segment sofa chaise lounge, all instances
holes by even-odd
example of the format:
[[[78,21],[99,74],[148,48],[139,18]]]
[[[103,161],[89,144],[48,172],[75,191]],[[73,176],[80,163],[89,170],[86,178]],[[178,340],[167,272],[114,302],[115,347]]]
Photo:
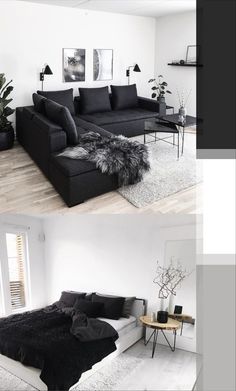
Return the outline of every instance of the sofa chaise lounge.
[[[43,104],[47,101],[53,101],[69,110],[74,122],[77,135],[92,131],[105,135],[115,134],[130,137],[141,135],[144,131],[144,123],[146,119],[158,116],[159,108],[158,102],[145,98],[137,96],[136,86],[111,86],[112,94],[108,93],[108,87],[96,88],[80,88],[80,96],[73,99],[73,89],[60,91],[38,92],[38,94],[33,94],[34,106],[20,107],[16,109],[16,134],[19,142],[49,180],[68,206],[71,207],[83,202],[88,199],[119,188],[117,175],[106,175],[97,169],[95,163],[84,160],[75,160],[57,155],[63,150],[76,142],[71,142],[68,132],[68,123],[55,121],[53,116],[48,115],[45,111]]]

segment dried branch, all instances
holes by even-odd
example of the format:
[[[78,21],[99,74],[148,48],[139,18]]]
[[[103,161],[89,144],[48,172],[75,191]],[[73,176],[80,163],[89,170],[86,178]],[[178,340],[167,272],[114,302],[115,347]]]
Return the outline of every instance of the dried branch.
[[[159,293],[158,297],[161,299],[167,299],[170,294],[175,295],[176,295],[176,288],[181,285],[182,281],[193,272],[188,272],[186,269],[185,270],[178,259],[177,267],[173,265],[173,258],[171,258],[170,266],[166,267],[160,266],[158,260],[157,263],[157,267],[156,274],[157,274],[153,281],[153,282],[159,286]]]

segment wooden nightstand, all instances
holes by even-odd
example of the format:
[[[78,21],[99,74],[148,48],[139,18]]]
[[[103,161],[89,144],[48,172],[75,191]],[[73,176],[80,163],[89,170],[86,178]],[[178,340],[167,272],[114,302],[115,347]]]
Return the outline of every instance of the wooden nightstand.
[[[191,315],[183,314],[176,314],[172,313],[174,314],[168,314],[169,318],[171,318],[176,320],[180,322],[181,322],[181,328],[180,335],[182,335],[183,329],[184,322],[185,323],[190,323],[194,325],[195,323],[195,321]]]
[[[180,322],[174,319],[170,318],[168,318],[168,322],[166,323],[152,322],[150,317],[148,316],[143,316],[139,318],[144,327],[146,327],[150,328],[154,330],[148,340],[146,342],[146,332],[145,335],[145,340],[144,342],[145,346],[146,346],[153,336],[154,337],[153,341],[152,358],[154,357],[157,342],[158,334],[159,330],[160,330],[173,353],[175,351],[176,339],[176,331],[180,328],[181,324]],[[172,330],[174,335],[174,343],[172,347],[171,345],[164,332],[164,331],[168,331],[166,330]]]

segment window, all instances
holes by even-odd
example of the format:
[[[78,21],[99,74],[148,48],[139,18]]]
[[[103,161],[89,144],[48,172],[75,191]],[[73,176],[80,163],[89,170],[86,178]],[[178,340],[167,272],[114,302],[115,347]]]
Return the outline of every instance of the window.
[[[0,224],[0,316],[7,316],[13,313],[24,311],[30,308],[30,287],[29,268],[27,231],[23,229],[18,230],[18,229],[14,227],[8,228],[6,231]]]
[[[9,283],[10,295],[11,307],[12,311],[24,308],[26,307],[27,296],[26,292],[27,288],[26,280],[26,262],[25,239],[25,235],[21,234],[7,233],[6,236],[8,264]]]

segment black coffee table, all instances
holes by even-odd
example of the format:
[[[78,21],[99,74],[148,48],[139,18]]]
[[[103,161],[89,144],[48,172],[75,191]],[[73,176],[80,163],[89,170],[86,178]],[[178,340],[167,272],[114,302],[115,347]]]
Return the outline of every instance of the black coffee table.
[[[154,141],[150,141],[153,142],[160,141],[164,141],[174,146],[177,146],[177,157],[179,160],[180,139],[180,135],[182,141],[181,152],[182,156],[184,149],[184,144],[185,128],[196,125],[197,118],[190,116],[186,116],[184,122],[179,122],[179,114],[169,114],[171,115],[166,115],[158,118],[145,121],[144,138],[144,142],[146,145],[146,135],[148,134],[154,138]],[[157,137],[157,133],[168,133],[173,135],[162,138]],[[175,134],[177,134],[177,145],[175,142]],[[173,137],[173,141],[171,142],[167,140],[171,137]],[[151,134],[154,133],[154,136]]]

